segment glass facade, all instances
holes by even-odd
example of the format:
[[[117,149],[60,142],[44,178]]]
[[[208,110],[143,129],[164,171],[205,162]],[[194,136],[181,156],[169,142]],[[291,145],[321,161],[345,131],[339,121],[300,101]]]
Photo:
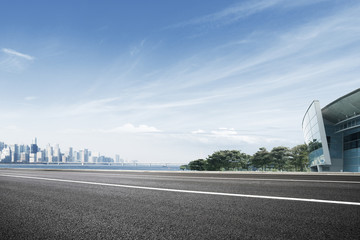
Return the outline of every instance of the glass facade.
[[[329,152],[331,157],[331,171],[342,171],[343,169],[343,134],[341,133],[337,133],[336,130],[336,126],[334,126],[334,124],[330,122],[326,119],[324,119],[325,130],[327,139]]]
[[[303,119],[302,125],[304,136],[305,142],[308,146],[309,152],[310,167],[313,167],[321,165],[331,164],[330,159],[325,158],[326,154],[324,151],[328,150],[327,148],[327,144],[324,127],[321,114],[319,103],[318,101],[314,101],[310,106]]]
[[[309,164],[312,171],[329,171],[360,172],[360,88],[339,98],[321,109],[319,101],[313,101],[306,112],[303,119],[302,126],[305,141],[309,150]]]
[[[352,129],[345,132],[344,133],[344,142],[343,146],[344,154],[343,159],[344,157],[344,171],[351,172],[360,172],[360,131],[359,126],[358,128]]]
[[[347,121],[343,122],[345,123],[338,124],[337,129],[336,127],[336,131],[342,131],[356,127],[360,127],[360,118],[358,119],[354,119]]]

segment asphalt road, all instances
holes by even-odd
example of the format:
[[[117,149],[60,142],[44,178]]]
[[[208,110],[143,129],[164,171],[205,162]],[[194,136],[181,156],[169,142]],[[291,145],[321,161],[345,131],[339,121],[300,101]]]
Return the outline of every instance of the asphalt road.
[[[0,169],[0,239],[7,239],[360,239],[360,175],[266,174],[238,174],[171,172],[90,171],[64,171],[42,170]]]

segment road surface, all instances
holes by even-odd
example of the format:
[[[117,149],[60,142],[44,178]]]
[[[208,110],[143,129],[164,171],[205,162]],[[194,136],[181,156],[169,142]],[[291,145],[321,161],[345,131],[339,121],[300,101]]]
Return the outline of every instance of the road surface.
[[[0,231],[1,239],[360,239],[360,175],[270,174],[208,173],[186,172],[147,172],[125,171],[87,171],[15,169],[0,169]]]

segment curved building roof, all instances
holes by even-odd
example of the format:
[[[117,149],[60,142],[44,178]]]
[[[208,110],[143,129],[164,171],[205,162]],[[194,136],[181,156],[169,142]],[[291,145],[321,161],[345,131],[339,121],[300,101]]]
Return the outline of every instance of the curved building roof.
[[[360,115],[360,88],[357,89],[341,97],[329,104],[323,108],[322,107],[322,112],[323,118],[324,118],[333,123],[337,123],[339,122],[347,119],[354,116]]]

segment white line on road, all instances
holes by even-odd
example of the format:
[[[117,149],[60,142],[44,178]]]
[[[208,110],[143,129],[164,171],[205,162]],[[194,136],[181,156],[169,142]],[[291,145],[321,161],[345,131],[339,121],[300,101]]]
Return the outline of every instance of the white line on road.
[[[231,180],[252,181],[269,181],[290,182],[301,182],[322,183],[333,183],[352,184],[360,184],[360,181],[350,181],[324,180],[320,180],[298,179],[282,179],[260,178],[239,178],[227,177],[229,178],[221,177],[204,177],[182,176],[163,176],[141,175],[131,174],[127,174],[125,175],[121,175],[121,176],[142,178],[151,179],[161,179],[178,180],[197,179],[218,180]],[[115,176],[119,176],[119,174],[106,174],[107,176],[111,175]]]
[[[336,201],[330,200],[312,199],[300,198],[280,197],[272,196],[254,195],[244,194],[228,193],[216,192],[196,191],[192,190],[170,189],[164,188],[146,187],[142,186],[124,185],[119,184],[103,183],[83,181],[74,180],[60,179],[46,178],[29,176],[17,175],[12,175],[0,174],[0,176],[7,177],[19,178],[32,179],[49,181],[62,182],[73,183],[93,185],[107,186],[116,187],[126,188],[139,189],[150,190],[170,192],[189,193],[197,194],[214,195],[224,196],[243,197],[250,198],[267,199],[280,200],[297,201],[306,202],[327,203],[334,204],[349,205],[353,205],[360,206],[360,202]]]
[[[106,176],[110,176],[125,177],[142,179],[146,178],[147,180],[152,179],[166,179],[174,181],[179,180],[201,179],[212,180],[229,180],[252,181],[264,181],[287,182],[298,182],[319,183],[329,183],[352,184],[360,184],[360,181],[335,180],[327,180],[305,179],[288,179],[270,178],[266,178],[240,177],[234,178],[236,177],[216,177],[206,176],[202,177],[196,176],[161,176],[132,174],[121,174],[121,172],[120,172],[116,174],[106,173]],[[100,171],[92,171],[89,173],[94,174],[103,174],[102,170]],[[82,172],[86,174],[87,171]]]

